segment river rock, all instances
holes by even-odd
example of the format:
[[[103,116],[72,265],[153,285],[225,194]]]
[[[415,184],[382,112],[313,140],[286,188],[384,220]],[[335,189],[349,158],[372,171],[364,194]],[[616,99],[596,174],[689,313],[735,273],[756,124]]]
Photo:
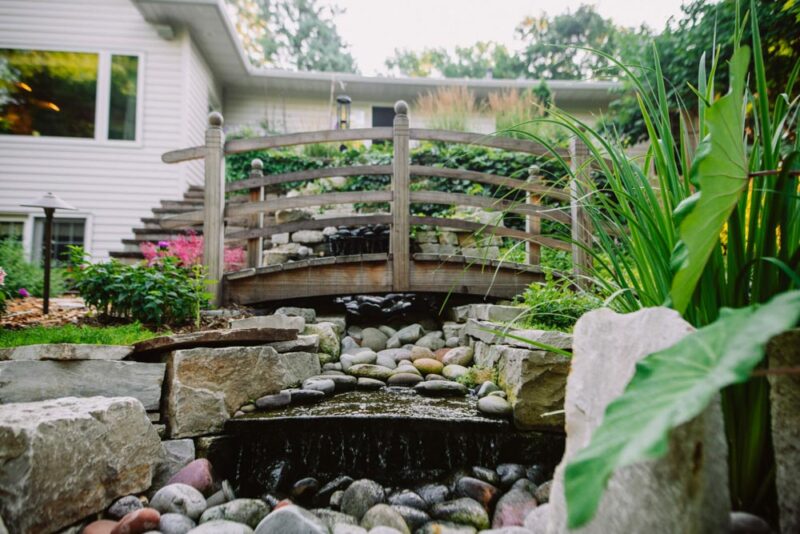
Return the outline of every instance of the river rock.
[[[477,395],[480,398],[484,397],[495,391],[500,391],[500,388],[494,383],[490,381],[484,381],[481,385],[478,390]]]
[[[171,437],[184,437],[220,432],[226,420],[243,404],[250,399],[276,393],[289,386],[300,383],[308,377],[319,374],[320,366],[317,355],[309,353],[291,353],[279,354],[272,347],[255,347],[203,348],[174,351],[169,355],[169,389],[167,397],[167,410]]]
[[[440,374],[428,374],[425,376],[425,380],[429,381],[440,380],[449,380]]]
[[[319,336],[315,335],[298,335],[295,340],[282,341],[265,344],[275,349],[278,353],[297,352],[308,352],[315,353],[319,352]]]
[[[118,522],[110,520],[104,519],[93,521],[86,526],[81,532],[81,534],[111,534],[111,531],[117,526]],[[9,532],[3,527],[2,533],[6,534]]]
[[[285,390],[278,393],[263,396],[256,399],[255,404],[256,408],[260,410],[269,410],[278,408],[289,405],[291,402],[291,394]]]
[[[335,478],[322,486],[316,494],[315,499],[317,506],[327,506],[330,502],[330,498],[335,492],[346,489],[354,481],[351,477],[344,475]]]
[[[249,527],[243,524],[226,520],[214,520],[200,525],[189,531],[187,534],[253,534],[253,530]]]
[[[495,502],[499,497],[500,493],[498,488],[484,481],[471,477],[462,477],[457,482],[455,488],[456,494],[463,497],[468,497],[480,503],[488,510],[492,508]]]
[[[50,360],[63,361],[86,360],[122,360],[133,352],[133,346],[57,343],[45,344],[26,345],[0,349],[0,361],[9,360]]]
[[[413,344],[419,340],[423,335],[423,330],[421,325],[417,324],[413,324],[399,330],[391,339],[395,340],[396,347],[390,346],[387,348],[393,348],[400,347],[407,344]]]
[[[668,452],[664,457],[637,463],[615,470],[609,481],[594,518],[581,529],[581,533],[638,532],[725,532],[728,527],[730,507],[728,484],[727,450],[720,404],[717,397],[701,415],[673,430],[668,441]],[[619,314],[607,309],[594,310],[581,317],[575,327],[574,349],[564,405],[568,432],[564,457],[556,471],[550,496],[549,532],[566,532],[566,504],[564,498],[563,472],[566,464],[590,442],[592,435],[602,420],[609,403],[621,394],[633,375],[637,363],[648,354],[670,347],[694,330],[676,311],[664,308],[647,308],[630,314]]]
[[[376,352],[386,349],[387,347],[388,336],[377,328],[370,328],[372,327],[363,329],[361,334],[362,336],[361,346],[369,348]]]
[[[341,375],[316,375],[309,378],[328,380],[334,381],[335,386],[335,392],[339,393],[340,392],[351,391],[356,388],[357,378],[353,376],[343,374]]]
[[[181,469],[173,476],[168,480],[167,485],[178,483],[188,485],[205,494],[209,493],[213,484],[212,464],[205,458],[201,458],[191,462]]]
[[[437,374],[441,373],[444,367],[442,363],[436,359],[428,358],[421,358],[414,361],[413,365],[423,374]]]
[[[341,511],[350,515],[360,520],[369,509],[376,504],[383,503],[385,499],[385,495],[383,487],[379,484],[369,479],[362,479],[354,482],[346,489],[342,497],[341,506]]]
[[[548,530],[551,504],[547,503],[536,507],[526,516],[524,523],[524,528],[528,529],[533,534],[547,534]]]
[[[427,381],[421,382],[414,387],[415,391],[420,394],[427,396],[437,397],[454,396],[462,396],[466,395],[468,391],[465,386],[456,382],[446,381],[440,381]]]
[[[197,520],[206,508],[206,500],[201,492],[191,486],[180,483],[174,483],[166,486],[160,489],[154,496],[150,503],[151,506],[163,514],[174,513],[185,515],[193,520]]]
[[[471,469],[472,476],[477,479],[497,487],[499,484],[499,477],[495,470],[481,466],[473,466]]]
[[[122,518],[112,530],[110,534],[140,534],[158,528],[160,519],[160,513],[156,510],[152,508],[142,508],[142,509],[131,511]]]
[[[306,510],[298,506],[290,504],[277,509],[267,515],[255,529],[255,534],[328,534],[328,527],[319,519],[314,515]]]
[[[476,534],[477,530],[474,527],[466,525],[460,525],[455,523],[443,521],[432,521],[427,523],[418,529],[414,534]]]
[[[307,324],[302,334],[309,335],[314,335],[318,336],[319,342],[319,351],[330,356],[332,361],[338,360],[340,356],[341,347],[338,335],[336,333],[334,325],[330,323],[318,323],[314,324]]]
[[[0,361],[0,403],[6,404],[11,403],[33,402],[66,397],[133,397],[139,400],[147,410],[159,410],[161,393],[166,368],[165,364],[121,361],[89,360],[86,361]]]
[[[429,348],[425,347],[418,346],[414,346],[411,350],[410,355],[410,359],[412,362],[421,359],[435,359],[435,355]]]
[[[298,333],[303,332],[306,325],[306,321],[303,317],[291,316],[280,314],[275,315],[255,316],[242,319],[234,319],[229,322],[230,329],[273,329],[292,330]]]
[[[321,391],[308,389],[292,388],[292,389],[284,390],[291,395],[292,404],[312,404],[324,400],[326,394]]]
[[[425,501],[428,507],[432,506],[435,504],[446,501],[450,496],[450,491],[448,487],[442,484],[425,484],[420,486],[416,489],[416,493]]]
[[[404,360],[410,360],[410,352],[408,349],[400,348],[396,348],[392,349],[385,349],[379,352],[377,356],[386,356],[392,358],[397,363]]]
[[[445,366],[442,372],[442,375],[449,380],[456,380],[467,373],[468,369],[463,366],[454,364],[450,364]]]
[[[275,315],[282,315],[296,317],[302,317],[306,324],[313,323],[316,321],[316,311],[312,308],[290,307],[281,307],[275,310]]]
[[[385,381],[389,379],[392,375],[392,370],[383,366],[371,364],[355,364],[350,367],[347,372],[353,376],[369,378]]]
[[[377,504],[369,509],[364,515],[361,521],[361,526],[368,529],[372,529],[383,526],[395,529],[403,534],[410,534],[409,529],[402,515],[396,510],[390,506],[385,504]]]
[[[460,365],[466,367],[470,366],[473,361],[473,349],[467,346],[465,347],[457,347],[449,350],[442,358],[442,363],[445,365]]]
[[[433,518],[456,523],[469,525],[479,530],[485,529],[489,528],[489,518],[487,512],[480,503],[470,498],[461,498],[436,504],[431,507],[430,513]]]
[[[372,378],[362,377],[357,378],[357,388],[362,390],[373,391],[382,389],[386,387],[386,383],[380,380]]]
[[[304,381],[301,388],[308,390],[315,390],[323,392],[326,395],[330,395],[334,393],[335,389],[335,384],[333,380],[329,379],[313,378],[309,378]]]
[[[389,504],[401,507],[409,507],[424,511],[427,509],[428,505],[422,497],[418,493],[406,489],[390,494],[387,500]],[[445,500],[446,497],[441,500]]]
[[[408,387],[412,387],[423,381],[423,378],[418,374],[407,372],[401,372],[392,374],[387,381],[388,386]]]
[[[352,516],[336,511],[323,508],[309,510],[331,530],[337,524],[358,525],[357,521]]]
[[[553,482],[550,480],[538,486],[534,492],[534,496],[539,503],[543,504],[549,502]]]
[[[410,530],[414,532],[420,527],[429,521],[430,521],[430,516],[422,510],[416,507],[392,504],[392,508],[399,513]]]
[[[477,403],[477,407],[479,411],[487,415],[494,416],[504,417],[512,414],[512,407],[508,401],[498,396],[491,395],[479,399]]]
[[[349,354],[354,354],[361,348],[357,341],[350,336],[345,336],[341,341],[341,348],[340,355]]]
[[[0,514],[8,525],[12,525],[12,532],[29,533],[57,530],[93,513],[102,511],[117,498],[146,490],[150,485],[161,450],[160,440],[141,403],[133,398],[100,397],[80,398],[73,397],[38,402],[0,405],[0,491]]]
[[[526,467],[520,464],[508,463],[497,465],[496,472],[499,477],[499,485],[501,488],[508,489],[518,480],[526,478]]]
[[[500,498],[497,502],[492,521],[492,528],[498,528],[524,525],[527,516],[538,504],[534,496],[527,492],[516,489],[512,489]]]
[[[182,514],[172,513],[161,514],[158,529],[162,534],[187,534],[191,529],[195,528],[196,524],[192,519]]]
[[[200,517],[199,522],[201,524],[217,520],[226,520],[244,524],[254,529],[259,523],[270,511],[269,505],[262,501],[257,499],[253,499],[239,498],[220,505],[211,507],[204,511]]]
[[[347,372],[351,366],[359,364],[374,364],[377,359],[377,354],[371,350],[367,349],[356,354],[345,354],[340,357],[340,361],[343,371]]]
[[[390,369],[393,369],[397,367],[397,363],[393,356],[386,354],[386,350],[378,352],[376,360],[376,364],[386,367]]]
[[[393,374],[406,373],[416,374],[417,375],[422,376],[419,370],[410,362],[403,361],[393,370]]]
[[[341,523],[336,523],[331,530],[331,534],[368,534],[367,530],[357,525],[353,525]]]
[[[107,515],[114,519],[120,519],[129,513],[143,508],[143,504],[139,498],[133,495],[129,495],[119,499],[111,505],[107,511]]]
[[[773,531],[769,524],[763,519],[750,513],[740,512],[731,512],[730,517],[730,524],[728,534],[771,534]],[[794,531],[782,531],[785,532],[796,532]]]

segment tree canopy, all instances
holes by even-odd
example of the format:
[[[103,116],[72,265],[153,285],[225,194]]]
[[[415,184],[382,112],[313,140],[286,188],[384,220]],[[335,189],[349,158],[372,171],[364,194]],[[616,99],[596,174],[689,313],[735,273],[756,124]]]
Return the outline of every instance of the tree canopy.
[[[305,71],[357,72],[356,63],[335,24],[335,17],[343,11],[336,6],[321,5],[320,0],[227,0],[239,33],[250,58],[257,65]]]

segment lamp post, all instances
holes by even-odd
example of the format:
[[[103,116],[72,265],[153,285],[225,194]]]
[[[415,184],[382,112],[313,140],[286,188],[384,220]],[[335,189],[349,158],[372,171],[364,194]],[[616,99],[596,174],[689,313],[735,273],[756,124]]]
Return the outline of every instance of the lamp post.
[[[51,269],[52,237],[52,229],[54,213],[58,209],[74,211],[76,208],[68,204],[50,192],[40,198],[27,204],[22,204],[23,207],[43,208],[45,213],[45,221],[43,241],[44,245],[44,277],[43,300],[43,314],[49,314],[50,279]]]
[[[352,99],[346,95],[339,95],[336,100],[337,102],[337,129],[349,129],[350,125],[350,114]]]

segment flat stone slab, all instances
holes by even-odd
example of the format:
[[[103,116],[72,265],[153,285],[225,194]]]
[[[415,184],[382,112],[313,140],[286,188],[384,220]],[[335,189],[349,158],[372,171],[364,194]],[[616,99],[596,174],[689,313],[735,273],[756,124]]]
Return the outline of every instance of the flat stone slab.
[[[72,397],[33,403],[7,404],[0,406],[0,495],[0,513],[13,533],[27,534],[56,532],[82,518],[101,511],[119,497],[144,491],[150,486],[155,466],[161,452],[161,443],[142,406],[137,400],[129,397],[104,397],[76,398]]]
[[[526,349],[539,350],[530,344],[501,334],[497,334],[491,331],[499,331],[517,337],[531,340],[558,348],[568,350],[572,348],[573,338],[571,334],[555,331],[528,329],[508,329],[507,327],[489,322],[469,319],[464,332],[469,336],[488,344],[501,344]]]
[[[45,344],[27,345],[0,349],[0,361],[15,360],[51,360],[62,361],[85,360],[122,360],[133,352],[133,346],[108,345],[76,344],[61,343],[63,344]]]
[[[240,329],[224,329],[203,331],[183,334],[168,335],[146,340],[133,345],[135,355],[158,352],[167,352],[175,350],[202,347],[236,346],[257,345],[274,342],[289,341],[297,339],[297,331],[293,329],[277,328],[244,328]]]
[[[119,361],[85,360],[81,361],[8,361],[0,362],[0,403],[33,402],[64,397],[91,397],[95,396],[112,397],[133,397],[139,400],[147,410],[158,410],[166,368],[166,364]]]

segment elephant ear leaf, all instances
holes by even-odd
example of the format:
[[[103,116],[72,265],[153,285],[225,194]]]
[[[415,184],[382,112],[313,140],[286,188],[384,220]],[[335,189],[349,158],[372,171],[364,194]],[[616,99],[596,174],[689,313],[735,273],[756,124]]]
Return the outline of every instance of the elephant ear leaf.
[[[729,385],[746,381],[755,367],[762,359],[766,344],[770,338],[793,327],[800,318],[800,289],[780,294],[762,306],[737,309],[723,309],[717,321],[688,335],[669,348],[649,355],[638,362],[633,377],[622,394],[608,405],[602,421],[593,434],[589,444],[575,455],[566,467],[564,483],[569,529],[581,527],[592,519],[598,507],[607,482],[614,470],[637,462],[661,457],[668,451],[670,431],[700,414],[718,391]]]
[[[673,263],[677,269],[672,281],[670,294],[673,307],[683,315],[691,299],[692,295],[723,228],[737,203],[740,195],[747,187],[748,179],[747,157],[744,136],[744,90],[749,61],[749,47],[741,47],[736,50],[730,62],[730,91],[713,103],[705,112],[705,125],[709,133],[698,146],[690,173],[691,181],[699,190],[699,195],[688,214],[681,213],[679,231],[681,258],[673,258]]]

